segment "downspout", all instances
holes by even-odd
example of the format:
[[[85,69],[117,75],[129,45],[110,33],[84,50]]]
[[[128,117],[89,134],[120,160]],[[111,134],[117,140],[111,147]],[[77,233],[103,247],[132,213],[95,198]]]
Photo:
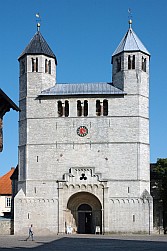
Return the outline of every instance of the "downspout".
[[[57,190],[58,188],[58,201],[57,214],[57,236],[59,233],[59,181],[58,180],[56,181],[58,185]]]
[[[105,230],[105,226],[104,219],[105,221],[104,212],[105,212],[104,209],[104,190],[105,188],[104,187],[102,188],[103,192],[103,229],[102,233],[104,236]]]

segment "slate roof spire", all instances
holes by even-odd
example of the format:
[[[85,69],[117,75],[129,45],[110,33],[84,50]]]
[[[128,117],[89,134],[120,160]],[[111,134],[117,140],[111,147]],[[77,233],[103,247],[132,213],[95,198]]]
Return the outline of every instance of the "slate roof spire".
[[[121,41],[117,48],[114,52],[112,56],[112,57],[120,53],[125,52],[136,51],[140,51],[148,55],[150,55],[149,51],[146,48],[141,41],[137,36],[133,30],[132,27],[132,21],[130,18],[129,23],[129,28],[127,32]]]
[[[37,31],[34,36],[31,40],[30,42],[24,50],[18,59],[19,61],[23,56],[28,55],[45,55],[51,57],[55,59],[56,64],[57,66],[57,60],[55,55],[44,38],[41,33],[40,30],[40,23],[37,23]]]

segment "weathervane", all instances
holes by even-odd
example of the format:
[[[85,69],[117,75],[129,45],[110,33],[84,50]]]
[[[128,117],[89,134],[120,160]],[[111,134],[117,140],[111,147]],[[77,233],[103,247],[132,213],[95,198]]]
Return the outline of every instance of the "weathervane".
[[[129,24],[129,28],[131,28],[132,20],[132,11],[129,7],[128,11],[129,15],[128,16],[129,22],[128,20]]]
[[[40,27],[41,18],[39,13],[36,13],[36,19],[37,27],[37,31],[39,31]]]

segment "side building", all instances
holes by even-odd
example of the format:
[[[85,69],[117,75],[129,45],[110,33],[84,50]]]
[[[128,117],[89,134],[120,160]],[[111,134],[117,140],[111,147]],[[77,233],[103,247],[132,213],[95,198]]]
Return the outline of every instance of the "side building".
[[[56,83],[56,73],[57,59],[38,28],[36,33],[19,58],[20,70],[20,84],[19,99],[21,111],[19,121],[19,177],[18,181],[19,191],[15,197],[14,224],[16,234],[26,234],[28,225],[33,224],[36,234],[50,234],[65,233],[69,227],[76,233],[95,233],[97,229],[102,233],[139,233],[151,233],[153,228],[153,205],[150,193],[149,124],[149,68],[150,54],[131,27],[132,23],[130,19],[128,30],[112,56],[112,83],[83,83],[79,84],[67,83]]]
[[[7,218],[11,218],[11,210],[12,192],[12,183],[10,179],[15,169],[16,168],[11,168],[11,170],[1,177],[0,178],[0,216],[7,217]]]
[[[16,111],[19,111],[19,109],[17,105],[4,93],[2,89],[0,89],[0,152],[2,152],[3,148],[3,118],[7,111],[8,112],[9,112],[11,108]]]

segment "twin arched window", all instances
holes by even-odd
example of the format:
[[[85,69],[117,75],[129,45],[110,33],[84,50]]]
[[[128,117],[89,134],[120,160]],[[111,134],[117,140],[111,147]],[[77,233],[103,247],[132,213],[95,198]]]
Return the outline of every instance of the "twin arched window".
[[[58,116],[61,117],[63,116],[68,117],[69,115],[69,101],[67,100],[66,99],[64,103],[60,101],[58,101]]]
[[[81,115],[86,116],[88,116],[88,101],[86,100],[85,99],[83,103],[79,100],[77,100],[77,116],[83,116]]]
[[[104,115],[102,116],[107,116],[108,114],[108,100],[105,99],[101,102],[100,100],[96,100],[96,115],[99,116]]]
[[[32,72],[38,72],[38,58],[33,58],[31,59],[32,63]],[[47,73],[51,74],[51,60],[45,59],[45,73]]]
[[[128,69],[135,69],[135,55],[129,55],[128,58]],[[146,63],[147,61],[145,60],[147,59],[142,56],[142,60],[141,67],[144,72],[146,72]]]

